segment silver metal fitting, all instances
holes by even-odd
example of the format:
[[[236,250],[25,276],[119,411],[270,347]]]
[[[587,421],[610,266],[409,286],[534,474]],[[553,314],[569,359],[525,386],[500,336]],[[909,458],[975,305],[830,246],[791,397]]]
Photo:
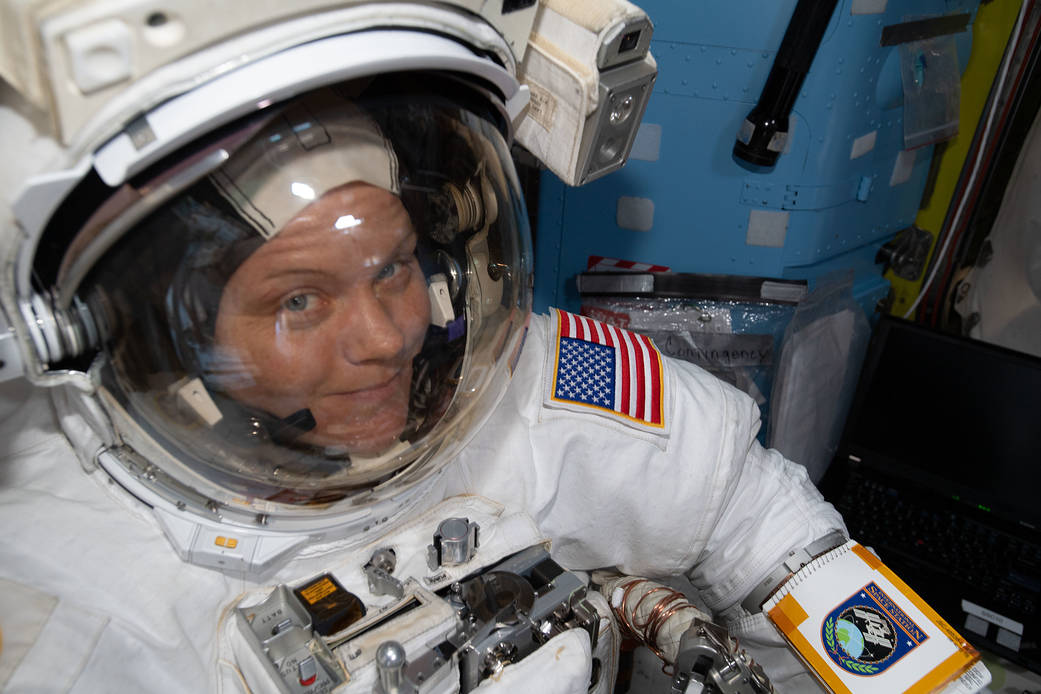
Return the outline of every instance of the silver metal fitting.
[[[390,595],[399,599],[404,596],[404,587],[401,581],[391,575],[396,567],[396,555],[393,549],[387,548],[380,548],[375,551],[369,561],[364,565],[363,570],[366,575],[370,592],[375,595]]]
[[[771,694],[774,690],[764,671],[743,649],[739,649],[725,628],[696,618],[681,638],[674,667],[675,674],[670,694],[685,694],[693,682],[702,686],[692,691],[710,691],[722,694]]]
[[[407,678],[405,671],[407,661],[405,649],[398,641],[384,641],[378,646],[375,657],[377,672],[377,684],[373,691],[377,694],[413,694],[417,689],[413,683]]]
[[[29,301],[22,303],[21,310],[39,359],[43,364],[54,364],[62,360],[78,356],[100,345],[101,338],[98,328],[88,308],[78,297],[73,297],[72,303],[67,307],[59,307],[53,294],[49,291],[42,294],[34,294]]]
[[[471,522],[465,518],[448,518],[440,523],[433,537],[433,544],[428,546],[428,565],[431,570],[435,570],[440,567],[461,565],[469,562],[473,557],[479,544],[478,537],[479,525]]]

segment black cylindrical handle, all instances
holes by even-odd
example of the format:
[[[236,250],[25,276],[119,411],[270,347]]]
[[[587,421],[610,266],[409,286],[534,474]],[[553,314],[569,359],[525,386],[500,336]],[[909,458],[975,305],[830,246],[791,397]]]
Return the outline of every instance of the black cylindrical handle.
[[[758,166],[773,166],[786,143],[788,133],[789,115],[821,42],[831,17],[837,4],[837,0],[800,0],[797,4],[757,104],[743,122],[733,149],[734,156]]]

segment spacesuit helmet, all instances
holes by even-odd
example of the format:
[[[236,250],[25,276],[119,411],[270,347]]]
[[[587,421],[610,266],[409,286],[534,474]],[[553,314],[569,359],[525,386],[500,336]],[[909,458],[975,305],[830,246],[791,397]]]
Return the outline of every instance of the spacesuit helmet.
[[[39,234],[31,261],[29,301],[8,295],[4,311],[21,310],[27,329],[20,337],[48,360],[35,380],[52,388],[61,421],[86,467],[99,469],[150,506],[182,558],[195,563],[260,575],[306,544],[365,541],[366,533],[436,500],[436,477],[488,417],[507,387],[524,338],[531,305],[531,254],[527,214],[509,147],[511,121],[487,87],[444,70],[414,70],[330,82],[229,116],[112,186],[94,168],[75,183]]]
[[[400,75],[390,78],[341,83],[310,91],[226,124],[121,187],[93,212],[72,240],[57,267],[54,286],[58,302],[80,306],[100,349],[91,366],[103,402],[125,438],[143,440],[165,452],[157,466],[170,485],[189,487],[218,502],[267,508],[270,503],[308,505],[336,503],[381,485],[406,485],[438,468],[466,440],[505,387],[511,359],[516,358],[530,306],[530,252],[524,207],[499,116],[448,77]]]
[[[260,574],[306,546],[354,541],[435,497],[437,475],[492,413],[518,361],[531,306],[531,253],[526,211],[511,153],[514,139],[567,183],[578,185],[623,165],[657,70],[648,49],[652,26],[643,11],[622,0],[576,24],[559,8],[528,1],[482,4],[454,0],[435,4],[346,2],[305,10],[285,5],[212,15],[204,4],[142,14],[120,3],[68,4],[42,14],[14,2],[11,10],[38,34],[39,51],[6,44],[0,51],[0,140],[15,164],[1,173],[0,255],[0,382],[21,376],[51,390],[62,426],[87,470],[99,469],[151,508],[184,560]]]

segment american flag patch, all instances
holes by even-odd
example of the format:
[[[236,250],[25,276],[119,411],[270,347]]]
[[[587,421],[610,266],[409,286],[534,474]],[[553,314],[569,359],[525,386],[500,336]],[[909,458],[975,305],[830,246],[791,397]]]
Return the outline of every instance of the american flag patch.
[[[587,411],[591,410],[619,419],[636,428],[663,433],[665,429],[664,407],[663,368],[661,355],[648,337],[554,308],[556,334],[548,368],[547,405]]]

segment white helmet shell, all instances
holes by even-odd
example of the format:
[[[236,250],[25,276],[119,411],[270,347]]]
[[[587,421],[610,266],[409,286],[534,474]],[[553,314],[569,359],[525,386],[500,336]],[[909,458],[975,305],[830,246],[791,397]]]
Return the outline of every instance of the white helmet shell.
[[[103,125],[91,120],[58,169],[32,180],[13,208],[22,231],[9,251],[0,297],[13,322],[31,380],[58,387],[58,403],[87,464],[96,464],[153,509],[184,559],[236,572],[264,574],[303,545],[358,541],[414,504],[499,400],[520,347],[530,309],[530,243],[523,203],[508,147],[514,115],[527,96],[508,69],[451,37],[411,30],[378,29],[322,37],[269,54],[193,84],[102,137]],[[458,35],[473,33],[472,18],[427,8],[443,23],[459,18]],[[159,93],[151,77],[128,89]],[[119,113],[122,96],[107,111]]]

